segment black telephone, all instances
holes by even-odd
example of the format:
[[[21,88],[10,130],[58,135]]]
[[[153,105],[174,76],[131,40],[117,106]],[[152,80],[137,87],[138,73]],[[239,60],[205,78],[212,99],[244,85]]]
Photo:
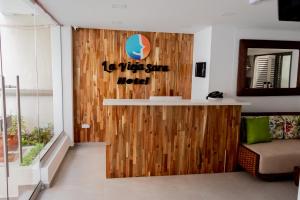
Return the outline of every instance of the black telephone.
[[[211,98],[223,98],[223,92],[215,91],[210,93],[209,93],[207,97],[206,98],[206,99]]]

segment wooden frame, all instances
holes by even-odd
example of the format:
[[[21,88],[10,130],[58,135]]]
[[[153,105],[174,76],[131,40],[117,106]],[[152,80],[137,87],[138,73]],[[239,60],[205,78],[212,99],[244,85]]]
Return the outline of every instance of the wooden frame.
[[[246,68],[245,68],[247,61],[247,48],[266,48],[289,49],[298,49],[300,53],[300,41],[285,41],[263,40],[256,40],[240,39],[239,55],[239,59],[237,79],[237,96],[285,96],[300,95],[300,58],[298,64],[298,70],[297,83],[296,88],[270,88],[266,89],[262,88],[246,88]]]
[[[300,115],[300,112],[243,112],[242,111],[241,116],[269,116],[284,115]]]
[[[299,186],[300,174],[300,166],[295,166],[294,169],[294,182],[296,186]]]

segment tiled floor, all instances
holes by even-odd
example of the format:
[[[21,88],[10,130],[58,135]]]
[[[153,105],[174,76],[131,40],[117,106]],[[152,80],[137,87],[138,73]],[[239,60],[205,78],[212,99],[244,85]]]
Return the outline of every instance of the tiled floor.
[[[220,174],[208,174],[180,176],[158,177],[127,178],[125,179],[105,179],[105,148],[104,144],[96,143],[98,144],[87,144],[79,145],[69,151],[59,171],[52,187],[42,192],[39,199],[44,200],[95,200],[99,199],[106,200],[199,200],[292,200],[297,200],[297,187],[291,182],[264,182],[250,176],[244,172]]]

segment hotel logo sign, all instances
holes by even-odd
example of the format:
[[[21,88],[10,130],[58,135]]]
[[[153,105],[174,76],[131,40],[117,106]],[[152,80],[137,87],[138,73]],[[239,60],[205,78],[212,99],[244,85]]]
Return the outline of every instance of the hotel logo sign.
[[[120,72],[124,72],[127,70],[133,72],[131,73],[135,73],[139,71],[142,71],[148,74],[152,72],[165,72],[169,71],[169,69],[167,65],[163,65],[145,64],[139,63],[138,61],[134,63],[129,62],[125,63],[118,63],[120,64],[111,63],[111,64],[106,61],[105,60],[102,64],[103,70],[106,72],[111,73],[119,68]],[[140,34],[136,34],[134,35],[133,35],[127,39],[125,47],[127,55],[131,58],[135,60],[140,60],[144,59],[149,55],[150,51],[150,43],[148,39],[144,36]],[[119,77],[117,83],[118,84],[142,84],[147,85],[150,81],[150,77],[146,77],[145,79],[135,78],[133,78]]]
[[[144,59],[149,55],[150,51],[150,43],[148,39],[143,35],[139,34],[136,34],[131,36],[127,39],[125,47],[127,55],[131,58],[136,60],[140,60]]]

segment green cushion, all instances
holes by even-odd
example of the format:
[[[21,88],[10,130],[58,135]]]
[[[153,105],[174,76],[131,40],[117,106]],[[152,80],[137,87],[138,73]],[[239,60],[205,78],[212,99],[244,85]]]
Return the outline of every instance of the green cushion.
[[[253,118],[247,118],[246,120],[247,138],[247,144],[251,144],[265,142],[270,142],[272,139],[272,137],[269,130],[269,117],[257,117]]]

